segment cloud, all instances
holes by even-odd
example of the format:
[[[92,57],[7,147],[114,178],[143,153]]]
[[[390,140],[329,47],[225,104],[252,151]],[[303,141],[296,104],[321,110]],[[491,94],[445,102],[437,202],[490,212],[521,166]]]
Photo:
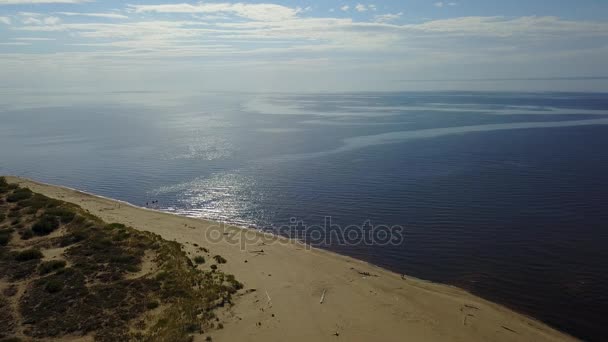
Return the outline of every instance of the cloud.
[[[408,25],[404,25],[404,28],[431,33],[447,33],[465,35],[504,37],[513,36],[526,36],[532,38],[537,38],[543,36],[557,38],[561,35],[564,37],[582,34],[590,36],[608,36],[608,23],[603,22],[583,21],[574,21],[564,20],[557,17],[543,17],[532,16],[528,17],[509,18],[503,17],[462,17],[449,19],[429,21],[421,24]]]
[[[454,2],[437,2],[433,4],[435,5],[434,6],[438,8],[443,8],[447,6],[455,6],[458,4]]]
[[[20,54],[18,48],[3,47],[0,53],[0,77],[10,71],[13,62],[25,58],[33,65],[46,65],[63,62],[71,68],[70,61],[85,69],[101,64],[111,68],[134,66],[143,63],[156,63],[165,72],[169,68],[187,68],[179,64],[187,60],[192,69],[211,68],[221,63],[245,70],[257,69],[251,73],[275,72],[279,68],[289,69],[317,63],[321,69],[307,68],[306,77],[317,71],[322,78],[325,70],[342,70],[336,79],[349,78],[359,67],[372,77],[386,71],[388,78],[463,77],[460,73],[471,72],[471,77],[504,77],[508,70],[522,73],[520,65],[560,65],[559,70],[574,70],[578,64],[566,62],[584,56],[596,61],[608,52],[608,23],[604,21],[570,20],[554,17],[465,17],[428,21],[412,24],[403,24],[403,13],[373,13],[373,6],[362,0],[366,12],[355,19],[340,11],[358,10],[345,4],[342,8],[335,7],[335,14],[325,13],[325,17],[315,17],[301,8],[269,4],[215,3],[148,5],[132,5],[115,12],[105,8],[90,13],[64,12],[53,13],[65,21],[44,13],[19,13],[11,17],[13,26],[4,31],[7,41],[31,31],[32,35],[61,40],[61,44],[40,44],[40,48]],[[602,70],[598,62],[579,64],[597,66],[589,69],[588,75]],[[128,14],[130,21],[96,20],[95,17],[125,19]],[[14,39],[14,43],[36,43],[23,39]],[[62,16],[83,16],[78,20],[70,20]],[[419,75],[428,70],[437,72],[432,75]],[[485,76],[480,69],[484,66],[489,71]]]
[[[57,39],[53,38],[47,38],[29,37],[18,37],[16,38],[12,38],[12,40],[21,41],[53,41]]]
[[[365,5],[358,3],[355,7],[356,11],[360,12],[364,12],[368,10],[368,9]]]
[[[274,4],[266,4],[262,3],[258,4],[234,3],[201,3],[194,5],[182,3],[182,4],[141,5],[128,5],[137,13],[149,12],[164,13],[190,13],[229,14],[252,20],[261,21],[277,21],[296,18],[295,17],[302,10]]]
[[[10,25],[12,21],[10,17],[8,17],[0,16],[0,23],[7,25]]]
[[[375,15],[374,17],[374,21],[378,23],[386,23],[399,19],[404,13],[402,12],[398,12],[400,13],[393,14],[387,13],[389,14]]]
[[[40,17],[42,16],[35,14],[37,15],[31,16],[25,16],[25,17],[21,19],[21,22],[26,25],[47,25],[51,26],[59,24],[62,20],[56,17]]]
[[[95,17],[104,18],[115,19],[128,19],[128,16],[120,14],[112,13],[87,13],[67,12],[56,12],[56,14],[67,16],[74,16]]]
[[[93,1],[91,0],[0,0],[0,5],[11,5],[34,4],[77,4],[89,2]]]

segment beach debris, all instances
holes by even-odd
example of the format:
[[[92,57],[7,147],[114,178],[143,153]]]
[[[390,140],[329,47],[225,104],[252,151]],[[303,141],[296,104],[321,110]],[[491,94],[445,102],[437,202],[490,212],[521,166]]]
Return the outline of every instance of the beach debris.
[[[378,275],[372,274],[368,272],[364,271],[361,271],[356,269],[352,267],[351,266],[351,270],[353,270],[363,276],[376,277],[378,277]]]
[[[323,304],[325,298],[326,290],[324,289],[320,300],[320,304]]]
[[[501,326],[502,328],[506,330],[517,334],[517,333],[516,331],[505,326]]]
[[[251,251],[249,252],[251,253],[260,255],[265,253],[263,249],[259,249],[261,250]]]
[[[463,305],[467,308],[479,310],[479,308],[475,306],[467,304]]]
[[[340,334],[337,330],[333,335],[337,337],[341,336],[340,335]]]
[[[270,304],[271,302],[271,297],[269,295],[268,291],[265,291],[266,295],[268,299],[268,302],[266,303]]]

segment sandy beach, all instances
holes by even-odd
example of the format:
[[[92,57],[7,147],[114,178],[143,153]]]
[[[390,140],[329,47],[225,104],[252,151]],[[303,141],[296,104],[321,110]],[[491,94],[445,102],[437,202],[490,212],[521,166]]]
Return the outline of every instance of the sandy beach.
[[[310,249],[298,243],[281,239],[272,243],[264,243],[261,234],[243,228],[226,226],[219,231],[217,223],[150,210],[66,188],[8,176],[7,180],[47,196],[76,204],[107,222],[121,223],[143,231],[149,231],[183,244],[187,252],[194,253],[197,247],[203,247],[226,258],[228,262],[220,266],[224,272],[233,274],[246,286],[243,292],[236,300],[236,304],[220,313],[225,327],[212,333],[213,341],[497,341],[573,341],[577,340],[535,320],[451,286],[441,285],[394,273],[364,262],[319,249]],[[242,245],[233,241],[245,233],[251,236],[259,234],[258,242]],[[217,237],[212,243],[209,236]]]

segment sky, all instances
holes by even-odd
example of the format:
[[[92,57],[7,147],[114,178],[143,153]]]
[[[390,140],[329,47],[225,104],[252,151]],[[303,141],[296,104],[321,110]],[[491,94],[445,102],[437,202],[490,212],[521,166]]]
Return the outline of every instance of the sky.
[[[99,90],[157,90],[287,92],[446,90],[608,91],[608,0],[370,0],[354,1],[320,0],[298,1],[277,0],[232,2],[214,1],[189,2],[161,0],[0,0],[0,88],[48,91],[76,89]]]

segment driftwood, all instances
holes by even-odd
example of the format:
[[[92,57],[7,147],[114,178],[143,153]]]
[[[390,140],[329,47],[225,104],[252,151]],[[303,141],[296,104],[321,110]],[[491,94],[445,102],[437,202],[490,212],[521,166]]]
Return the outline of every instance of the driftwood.
[[[368,272],[364,271],[361,271],[351,267],[351,270],[353,270],[361,275],[365,276],[378,277],[378,275],[372,274]]]
[[[325,298],[326,290],[324,289],[320,300],[320,304],[323,304]]]
[[[516,331],[505,326],[502,326],[502,328],[509,331],[517,334],[517,333]]]

